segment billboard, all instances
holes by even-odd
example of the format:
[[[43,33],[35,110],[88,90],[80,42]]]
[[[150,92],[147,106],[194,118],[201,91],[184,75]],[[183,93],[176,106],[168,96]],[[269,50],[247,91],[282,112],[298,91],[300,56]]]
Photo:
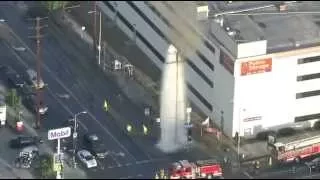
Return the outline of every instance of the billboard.
[[[253,74],[263,73],[267,72],[271,72],[272,68],[272,58],[268,58],[266,59],[258,60],[254,61],[250,61],[241,63],[241,76],[243,76]]]
[[[71,128],[69,127],[65,127],[63,128],[56,129],[50,130],[48,132],[48,139],[51,140],[63,138],[69,137],[71,134]]]

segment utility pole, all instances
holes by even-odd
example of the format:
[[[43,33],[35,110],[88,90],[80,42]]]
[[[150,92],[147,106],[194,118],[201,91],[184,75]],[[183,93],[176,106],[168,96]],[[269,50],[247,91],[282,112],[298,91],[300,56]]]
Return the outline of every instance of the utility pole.
[[[37,84],[35,88],[36,92],[36,114],[37,112],[36,119],[35,128],[38,129],[40,129],[41,123],[41,116],[39,111],[41,106],[43,105],[43,101],[42,92],[40,87],[41,71],[42,64],[41,47],[41,39],[43,36],[40,30],[45,27],[49,27],[46,25],[42,26],[40,25],[41,21],[42,20],[47,18],[49,17],[45,17],[43,18],[38,17],[34,19],[31,20],[36,20],[36,27],[32,27],[29,29],[35,29],[36,31],[36,35],[34,36],[29,37],[31,38],[35,38],[36,40],[36,64],[37,80]]]
[[[97,24],[96,20],[96,16],[97,8],[96,1],[93,1],[94,10],[92,11],[94,11],[93,20],[93,44],[94,56],[96,59],[96,54],[97,50],[96,52],[97,48],[96,50],[97,46],[96,37],[96,31],[97,33],[96,28]]]

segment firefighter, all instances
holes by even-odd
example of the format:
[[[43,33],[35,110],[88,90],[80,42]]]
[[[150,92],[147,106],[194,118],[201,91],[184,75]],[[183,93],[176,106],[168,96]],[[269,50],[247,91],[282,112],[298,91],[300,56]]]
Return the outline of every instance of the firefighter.
[[[132,130],[132,127],[129,123],[126,127],[126,128],[129,134]]]
[[[148,130],[146,126],[143,124],[143,131],[144,135],[147,135],[148,134]]]
[[[104,101],[104,106],[103,107],[106,112],[108,112],[110,107],[109,106],[109,102],[108,104],[107,100]]]
[[[160,178],[163,179],[164,179],[165,176],[164,169],[161,169],[160,172]]]

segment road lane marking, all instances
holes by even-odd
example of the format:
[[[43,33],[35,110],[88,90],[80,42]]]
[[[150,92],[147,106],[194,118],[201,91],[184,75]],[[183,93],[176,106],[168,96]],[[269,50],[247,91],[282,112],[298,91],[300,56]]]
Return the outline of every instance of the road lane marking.
[[[118,145],[119,146],[136,161],[137,160],[122,144],[114,137],[110,131],[103,126],[92,114],[89,110],[82,105],[79,100],[60,80],[55,74],[53,74],[51,70],[44,64],[43,65],[44,69],[48,72],[49,72],[53,79],[57,81],[59,85],[65,89],[78,104],[78,105],[84,109],[88,112],[87,114],[95,121],[98,123],[98,124]],[[11,33],[11,34],[26,48],[35,58],[36,56],[32,50],[27,45],[16,33],[12,31],[11,27],[8,26],[8,28]],[[117,161],[116,160],[117,164],[121,164]]]
[[[166,159],[162,158],[164,159],[155,159],[147,160],[137,161],[134,163],[127,163],[123,165],[113,166],[108,166],[107,169],[111,169],[125,167],[139,165],[144,164],[153,163],[161,161],[168,160]]]
[[[57,98],[51,89],[47,86],[46,89],[48,89],[50,95],[65,109],[69,114],[73,116],[74,114],[66,105],[62,103],[60,99]],[[8,48],[21,64],[27,69],[30,67],[21,59],[21,58],[16,52],[12,50],[12,47],[11,47],[6,43],[3,44],[7,47],[8,47]],[[88,129],[80,120],[79,123],[86,132],[88,132]]]
[[[251,176],[248,172],[245,171],[242,173],[250,179],[254,179],[255,178]]]

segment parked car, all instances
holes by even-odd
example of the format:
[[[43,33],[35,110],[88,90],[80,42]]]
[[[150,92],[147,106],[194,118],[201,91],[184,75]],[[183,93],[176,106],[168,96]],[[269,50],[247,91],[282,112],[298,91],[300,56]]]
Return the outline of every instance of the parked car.
[[[28,79],[31,84],[37,89],[41,89],[44,88],[44,83],[42,79],[40,77],[40,81],[38,86],[37,79],[37,75],[36,71],[32,70],[34,69],[29,69],[25,72],[27,72]]]
[[[95,156],[98,158],[102,158],[101,159],[106,157],[108,153],[106,147],[102,142],[99,137],[95,134],[85,134],[84,137],[84,144],[86,148],[87,149]]]
[[[37,112],[37,106],[36,99],[35,95],[30,95],[22,98],[22,102],[26,107],[27,108],[31,111],[35,113]],[[48,109],[48,107],[41,102],[40,101],[40,106],[39,111],[41,115],[45,115],[47,113]]]
[[[9,86],[13,88],[19,88],[23,87],[26,83],[20,75],[12,68],[8,66],[1,66],[0,69],[1,72],[4,77],[6,77],[6,79],[8,83]]]
[[[40,138],[36,136],[20,136],[10,140],[9,144],[11,148],[22,148],[33,145],[36,145],[40,143],[43,143],[43,140]]]
[[[89,151],[85,150],[81,150],[77,152],[77,156],[82,163],[89,169],[89,168],[93,168],[97,167],[97,162],[95,158]]]

